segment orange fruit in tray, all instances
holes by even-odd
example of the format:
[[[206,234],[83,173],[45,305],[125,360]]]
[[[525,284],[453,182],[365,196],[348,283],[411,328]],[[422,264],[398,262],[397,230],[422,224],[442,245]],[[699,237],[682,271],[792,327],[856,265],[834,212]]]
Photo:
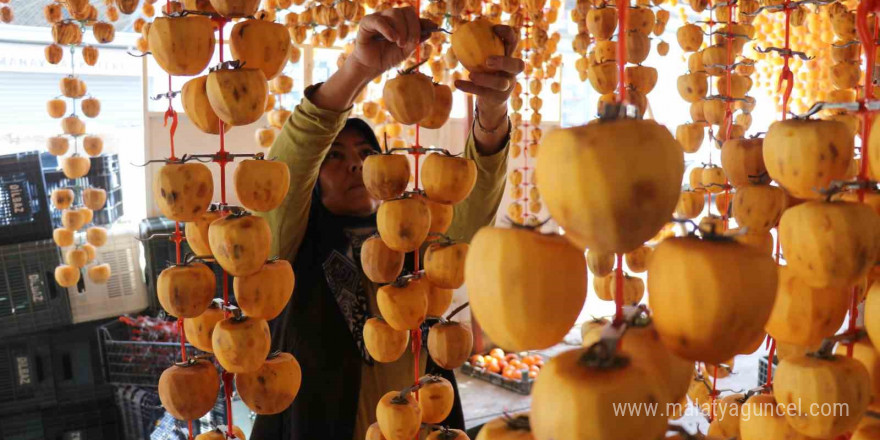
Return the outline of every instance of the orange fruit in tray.
[[[493,358],[487,362],[486,367],[490,372],[496,373],[500,373],[502,369],[501,368],[497,359]]]
[[[503,350],[499,348],[495,348],[490,351],[489,356],[493,357],[497,359],[504,359],[505,354]]]

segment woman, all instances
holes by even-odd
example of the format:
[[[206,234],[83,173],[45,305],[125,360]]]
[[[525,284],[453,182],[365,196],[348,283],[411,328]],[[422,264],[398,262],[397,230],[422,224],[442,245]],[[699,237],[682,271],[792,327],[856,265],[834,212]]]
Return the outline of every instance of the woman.
[[[412,7],[389,9],[363,18],[353,52],[326,82],[306,89],[305,97],[286,124],[268,155],[288,164],[291,176],[290,190],[282,206],[265,215],[273,231],[273,253],[292,262],[296,277],[296,288],[285,312],[273,322],[273,348],[292,353],[302,366],[303,383],[293,405],[279,415],[257,417],[251,440],[363,439],[367,428],[375,421],[375,407],[385,392],[405,388],[414,382],[413,357],[409,352],[395,363],[381,364],[373,361],[363,346],[362,325],[370,315],[378,315],[375,294],[377,287],[366,279],[360,267],[360,244],[376,231],[376,217],[379,201],[371,196],[363,184],[362,169],[364,158],[381,150],[370,126],[358,119],[347,119],[356,96],[373,79],[405,60],[436,26],[426,20],[420,20]],[[456,88],[477,95],[477,118],[464,153],[477,162],[478,178],[471,196],[455,207],[455,218],[448,235],[469,241],[478,228],[492,223],[503,192],[509,130],[506,103],[524,63],[510,56],[517,44],[516,34],[506,26],[496,26],[496,32],[505,42],[508,56],[490,58],[488,66],[499,73],[471,75],[470,81],[457,81]],[[441,373],[454,382],[452,374],[435,367],[423,350],[420,356],[420,372]],[[463,415],[456,395],[456,408],[446,423],[453,427],[463,428]]]

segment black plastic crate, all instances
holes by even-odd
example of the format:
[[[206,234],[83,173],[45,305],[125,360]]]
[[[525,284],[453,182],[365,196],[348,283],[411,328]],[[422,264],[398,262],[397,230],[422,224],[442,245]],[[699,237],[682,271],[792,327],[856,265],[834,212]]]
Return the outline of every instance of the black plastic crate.
[[[185,439],[188,428],[186,422],[175,419],[162,408],[157,390],[153,388],[130,386],[122,386],[115,389],[114,398],[121,415],[121,419],[124,431],[124,438],[130,440]],[[226,425],[225,401],[221,392],[213,410],[207,416],[193,423],[193,433],[207,432],[213,426]]]
[[[760,386],[767,382],[767,376],[769,360],[769,355],[764,355],[759,358],[758,381],[757,385]],[[779,362],[778,357],[774,356],[774,372]]]
[[[466,361],[460,368],[461,372],[465,374],[485,381],[513,392],[524,395],[529,395],[533,386],[535,379],[530,378],[527,372],[523,372],[521,380],[512,380],[505,377],[500,374],[489,371],[487,368],[481,366],[473,365],[470,361]],[[540,356],[546,361],[546,357],[542,355],[538,354]],[[538,353],[529,353],[533,355]]]
[[[27,152],[0,156],[0,245],[5,245],[52,238],[52,228],[48,195],[38,152]]]
[[[9,416],[0,417],[0,439],[7,440],[42,440],[46,439],[44,431],[42,415],[40,411],[33,411],[31,412],[21,413]]]
[[[42,411],[42,418],[45,440],[116,440],[120,438],[122,430],[119,413],[111,398],[72,405],[64,405]]]
[[[49,337],[45,335],[34,335],[13,339],[6,338],[0,344],[0,415],[7,415],[13,413],[51,407],[56,404],[56,398],[51,357],[51,346]]]
[[[152,434],[165,412],[161,405],[158,392],[154,389],[132,386],[123,386],[115,388],[114,399],[120,412],[125,440],[150,440]]]
[[[72,319],[67,290],[57,285],[54,278],[54,270],[61,262],[59,251],[54,242],[49,240],[18,244],[0,247],[0,337],[30,333],[70,324]]]
[[[55,390],[57,401],[61,404],[84,402],[111,399],[113,392],[112,386],[106,383],[102,375],[98,335],[98,329],[101,323],[91,322],[73,326],[52,332],[51,336],[52,356],[52,370],[55,380]]]
[[[155,321],[138,321],[143,324],[132,325],[133,319],[124,317],[102,325],[98,328],[100,353],[103,376],[106,382],[115,385],[134,385],[150,387],[157,387],[160,375],[168,367],[181,359],[181,350],[177,334],[159,329],[150,323]],[[194,347],[187,344],[187,353],[190,358],[200,352]],[[176,327],[176,321],[167,321],[167,325]]]
[[[155,217],[142,220],[139,226],[139,238],[144,248],[145,264],[144,274],[150,297],[150,310],[159,313],[162,309],[158,302],[156,284],[160,272],[176,261],[176,254],[175,243],[166,235],[173,234],[175,230],[175,221],[162,217]],[[207,262],[215,273],[217,287],[216,298],[222,298],[222,268],[215,262]],[[233,278],[230,274],[227,279],[227,285],[230,303],[236,305],[233,293]],[[181,258],[192,251],[184,240],[181,244]],[[184,224],[180,223],[180,233],[184,235]]]

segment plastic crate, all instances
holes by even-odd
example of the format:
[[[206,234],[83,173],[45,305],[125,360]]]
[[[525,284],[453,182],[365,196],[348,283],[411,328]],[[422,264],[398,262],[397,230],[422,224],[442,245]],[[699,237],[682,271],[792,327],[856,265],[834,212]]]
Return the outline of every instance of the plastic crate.
[[[146,328],[137,327],[126,323],[133,320],[125,318],[106,323],[98,328],[102,370],[105,380],[113,385],[134,385],[150,387],[157,387],[160,375],[167,367],[180,360],[181,348],[176,336]],[[187,343],[187,352],[190,357],[200,352]],[[169,325],[177,325],[172,321],[168,321]]]
[[[155,312],[163,311],[158,302],[156,286],[156,281],[160,272],[176,261],[175,243],[166,237],[149,238],[159,234],[172,234],[175,229],[175,221],[162,217],[155,217],[142,220],[139,226],[139,238],[144,246],[145,268],[145,277],[150,299],[150,309]],[[222,298],[222,270],[216,262],[207,262],[215,273],[217,284],[217,290],[215,297]],[[233,278],[230,274],[227,279],[227,288],[230,293],[229,298],[231,304],[236,304],[234,297],[231,293],[233,289]],[[185,240],[181,245],[181,256],[185,255],[191,251]],[[181,234],[183,234],[184,225],[180,224]]]
[[[106,383],[102,375],[97,328],[100,326],[96,323],[87,323],[73,326],[52,332],[50,336],[52,351],[52,371],[54,376],[56,398],[59,404],[68,404],[111,399],[113,391],[112,386]]]
[[[52,370],[52,360],[51,345],[49,337],[45,335],[33,335],[12,340],[4,339],[0,344],[0,415],[39,409],[54,406],[56,402],[55,386]]]
[[[137,313],[149,308],[149,300],[140,263],[140,245],[136,238],[132,225],[118,224],[111,229],[107,243],[97,249],[96,262],[109,264],[111,268],[111,275],[107,282],[102,284],[95,284],[85,276],[79,285],[67,288],[73,324],[117,317],[124,314]]]
[[[45,440],[46,438],[44,431],[42,415],[40,411],[34,411],[32,412],[22,413],[4,417],[0,417],[0,439],[7,440]]]
[[[115,388],[114,399],[120,412],[125,440],[150,440],[152,433],[165,413],[158,395],[158,392],[154,389],[132,386],[124,386]]]
[[[473,365],[470,361],[466,361],[460,368],[462,373],[488,382],[519,394],[525,395],[529,395],[535,380],[529,377],[527,373],[523,373],[521,380],[512,380],[504,377],[500,374],[492,372],[483,367]],[[541,357],[546,359],[542,354]]]
[[[52,228],[47,190],[40,163],[40,158],[38,152],[27,152],[0,156],[0,245],[6,245],[52,238]]]
[[[769,355],[764,355],[759,358],[758,379],[757,385],[759,386],[765,384],[767,381],[767,376],[769,360]],[[774,371],[779,362],[778,357],[774,356]]]
[[[114,398],[119,409],[124,430],[124,438],[128,440],[185,440],[187,431],[187,423],[174,418],[163,409],[156,389],[136,386],[122,386],[115,389]],[[207,431],[213,426],[225,425],[225,402],[221,391],[213,410],[198,422],[193,424],[194,434]]]
[[[57,285],[54,279],[54,270],[61,262],[58,248],[52,240],[37,241],[0,247],[0,338],[12,335],[19,335],[53,328],[71,323],[71,314],[67,290]]]
[[[88,175],[78,179],[68,179],[57,166],[57,160],[53,160],[54,156],[41,156],[48,203],[51,203],[51,194],[55,189],[62,188],[78,187],[82,188],[91,187],[104,189],[107,193],[107,200],[103,209],[94,212],[92,224],[97,225],[109,225],[116,221],[124,214],[121,182],[121,170],[117,154],[89,158],[91,165]],[[52,210],[51,214],[52,224],[56,228],[61,226],[61,210]],[[78,205],[82,203],[80,191],[75,191],[74,205]]]
[[[42,411],[42,419],[45,439],[50,440],[116,440],[120,438],[122,428],[118,411],[109,395],[107,399],[72,405],[65,405]]]

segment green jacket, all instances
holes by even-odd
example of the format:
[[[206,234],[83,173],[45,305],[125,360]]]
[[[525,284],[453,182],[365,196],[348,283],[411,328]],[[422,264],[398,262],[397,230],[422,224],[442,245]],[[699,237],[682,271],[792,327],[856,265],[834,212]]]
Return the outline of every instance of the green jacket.
[[[318,177],[321,165],[333,141],[344,125],[352,110],[336,112],[318,108],[306,96],[295,110],[268,153],[268,157],[287,163],[290,173],[290,184],[288,192],[282,204],[273,211],[259,214],[267,220],[273,234],[272,255],[294,261],[306,230],[313,189]],[[505,177],[507,169],[508,145],[492,156],[481,156],[476,149],[472,131],[465,145],[464,157],[475,160],[477,168],[477,179],[474,189],[468,198],[455,206],[453,222],[447,234],[452,238],[469,242],[479,228],[493,224],[504,190]]]

